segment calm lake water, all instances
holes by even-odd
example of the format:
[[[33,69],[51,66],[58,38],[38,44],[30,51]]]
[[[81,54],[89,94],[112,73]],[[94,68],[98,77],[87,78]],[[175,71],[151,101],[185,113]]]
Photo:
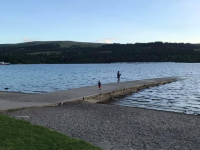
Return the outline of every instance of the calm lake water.
[[[129,95],[121,99],[116,99],[109,104],[120,105],[135,107],[142,107],[151,109],[155,109],[189,113],[194,114],[200,114],[200,64],[174,63],[142,63],[118,64],[114,64],[80,64],[46,65],[20,65],[0,66],[0,91],[5,91],[5,88],[9,88],[7,91],[21,92],[26,93],[42,93],[70,89],[92,85],[97,85],[98,80],[101,80],[102,84],[112,82],[116,82],[116,74],[118,70],[122,73],[121,81],[128,81],[142,79],[156,78],[178,76],[186,79],[180,81],[153,88],[146,89],[132,95]]]

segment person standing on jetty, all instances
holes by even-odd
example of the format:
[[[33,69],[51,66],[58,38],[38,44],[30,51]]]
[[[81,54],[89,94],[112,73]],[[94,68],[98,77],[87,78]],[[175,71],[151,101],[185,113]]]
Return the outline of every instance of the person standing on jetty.
[[[99,90],[101,90],[101,84],[100,79],[98,82]]]
[[[121,76],[120,72],[118,70],[117,75],[118,80],[117,82],[119,85],[120,80],[120,76]]]

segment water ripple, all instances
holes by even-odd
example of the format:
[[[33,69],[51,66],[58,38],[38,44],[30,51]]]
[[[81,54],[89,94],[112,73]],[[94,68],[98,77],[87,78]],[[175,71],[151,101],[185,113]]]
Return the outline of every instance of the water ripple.
[[[135,80],[155,78],[177,76],[181,77],[185,79],[177,82],[143,90],[138,93],[131,95],[121,99],[117,99],[111,102],[111,104],[128,106],[133,107],[141,107],[151,109],[155,109],[187,113],[192,114],[200,114],[200,64],[196,63],[192,64],[186,63],[126,63],[119,64],[86,64],[52,65],[20,65],[0,66],[0,91],[8,91],[28,93],[41,93],[58,91],[93,85],[97,85],[98,80],[101,80],[102,84],[113,82],[117,82],[116,75],[117,71],[121,71],[122,75],[121,81],[130,81]],[[10,88],[7,90],[4,88]]]

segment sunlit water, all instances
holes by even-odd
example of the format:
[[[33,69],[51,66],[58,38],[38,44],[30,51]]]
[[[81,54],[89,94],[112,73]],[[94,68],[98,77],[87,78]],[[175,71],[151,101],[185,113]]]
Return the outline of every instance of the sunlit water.
[[[20,65],[0,66],[0,91],[7,91],[28,93],[38,93],[51,92],[70,89],[92,85],[97,85],[98,80],[101,80],[102,84],[106,83],[115,82],[117,81],[116,77],[117,71],[122,72],[121,81],[128,81],[141,79],[145,79],[178,76],[186,79],[180,81],[164,85],[143,90],[139,92],[120,99],[115,99],[111,104],[128,106],[133,107],[142,107],[152,109],[166,110],[180,112],[184,112],[194,114],[200,114],[200,64],[172,63],[135,63],[129,64],[123,63],[125,64],[81,64],[59,65]],[[8,87],[8,90],[4,89]]]

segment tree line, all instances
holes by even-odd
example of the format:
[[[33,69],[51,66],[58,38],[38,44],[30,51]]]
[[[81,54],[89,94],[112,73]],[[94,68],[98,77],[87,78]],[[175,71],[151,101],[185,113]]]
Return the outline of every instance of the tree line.
[[[59,64],[82,63],[104,63],[127,62],[192,62],[190,63],[196,62],[200,62],[200,45],[196,44],[182,43],[171,43],[155,42],[150,43],[146,43],[124,44],[108,44],[97,47],[87,47],[77,46],[62,47],[58,44],[52,43],[36,45],[26,46],[0,46],[0,61],[10,62],[12,64]]]

